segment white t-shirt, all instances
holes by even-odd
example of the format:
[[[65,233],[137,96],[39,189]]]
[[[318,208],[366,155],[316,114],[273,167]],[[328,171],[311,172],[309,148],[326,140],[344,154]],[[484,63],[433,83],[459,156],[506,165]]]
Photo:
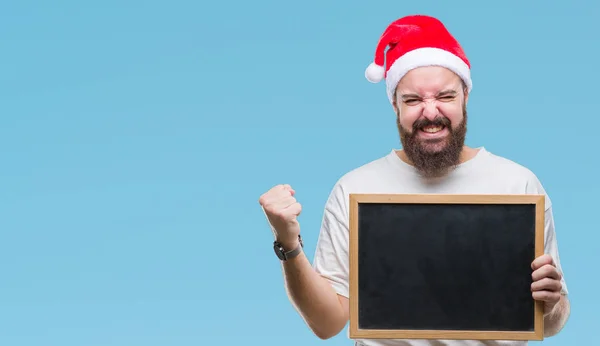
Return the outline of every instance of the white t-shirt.
[[[482,147],[474,158],[462,164],[446,177],[435,180],[422,178],[414,168],[400,159],[394,149],[387,155],[348,172],[337,181],[330,194],[325,206],[321,229],[316,249],[313,265],[317,272],[328,280],[339,295],[349,297],[349,193],[390,193],[507,194],[547,194],[535,175],[528,169],[514,162],[491,153]],[[528,345],[523,341],[469,341],[447,340],[399,340],[378,339],[374,340],[356,340],[356,345],[381,346],[520,346]],[[545,252],[553,257],[558,269],[562,274],[550,198],[546,195],[545,204]],[[567,295],[567,287],[563,277],[563,293]]]

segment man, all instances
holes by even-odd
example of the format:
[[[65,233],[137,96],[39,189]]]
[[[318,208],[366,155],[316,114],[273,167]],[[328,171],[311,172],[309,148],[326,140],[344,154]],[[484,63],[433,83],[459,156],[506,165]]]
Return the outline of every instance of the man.
[[[295,191],[288,185],[277,185],[261,196],[259,200],[272,227],[275,237],[275,250],[282,261],[285,281],[291,301],[311,329],[318,337],[325,339],[335,336],[345,327],[349,317],[349,235],[349,193],[452,193],[545,194],[544,188],[531,171],[507,159],[497,156],[483,148],[472,148],[465,145],[468,100],[471,89],[470,64],[458,42],[437,19],[426,16],[408,16],[391,23],[380,39],[373,62],[364,73],[371,83],[386,78],[387,95],[394,110],[403,150],[393,150],[387,155],[345,174],[335,185],[326,203],[313,267],[303,253],[298,218],[302,207],[294,198]],[[551,200],[546,196],[545,225],[545,254],[532,262],[532,298],[544,302],[545,336],[551,336],[559,332],[569,315],[566,284],[562,275],[554,226]],[[356,340],[358,345],[417,345],[526,345],[520,341],[422,340]]]

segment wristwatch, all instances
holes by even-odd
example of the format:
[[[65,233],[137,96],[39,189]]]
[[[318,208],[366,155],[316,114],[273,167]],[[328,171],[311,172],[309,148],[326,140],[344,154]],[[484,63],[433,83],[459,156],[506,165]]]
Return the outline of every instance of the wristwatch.
[[[293,258],[297,256],[301,253],[303,247],[303,243],[302,239],[300,235],[298,235],[298,239],[299,243],[297,247],[296,248],[286,252],[281,243],[274,241],[273,247],[276,254],[279,259],[283,261]]]

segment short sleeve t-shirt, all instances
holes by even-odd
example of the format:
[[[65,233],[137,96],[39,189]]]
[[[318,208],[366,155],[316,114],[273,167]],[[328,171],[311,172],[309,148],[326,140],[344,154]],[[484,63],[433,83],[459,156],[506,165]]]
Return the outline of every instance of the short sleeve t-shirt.
[[[404,194],[408,193],[465,194],[545,194],[545,227],[544,232],[545,252],[552,256],[559,271],[562,272],[554,226],[551,201],[539,180],[529,169],[512,161],[494,154],[481,147],[475,157],[461,164],[448,175],[437,179],[426,179],[420,176],[416,169],[399,158],[395,150],[384,156],[346,173],[335,184],[325,205],[321,228],[313,262],[314,269],[329,281],[338,295],[349,297],[349,193],[389,193]],[[377,346],[501,346],[523,346],[528,343],[524,341],[464,341],[442,340],[379,340],[356,340],[356,345]],[[562,284],[564,294],[568,293],[563,274]]]

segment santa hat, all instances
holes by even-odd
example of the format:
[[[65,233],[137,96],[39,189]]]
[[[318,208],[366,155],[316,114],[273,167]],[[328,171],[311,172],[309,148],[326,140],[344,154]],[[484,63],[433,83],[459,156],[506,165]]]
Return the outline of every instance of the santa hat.
[[[440,66],[448,68],[459,76],[465,83],[469,91],[473,88],[470,73],[470,64],[461,46],[438,19],[423,15],[413,15],[401,18],[391,23],[382,35],[376,48],[374,61],[368,67],[365,72],[365,76],[371,83],[376,83],[386,78],[387,93],[389,100],[393,103],[393,95],[399,81],[406,73],[415,68],[425,66]]]

